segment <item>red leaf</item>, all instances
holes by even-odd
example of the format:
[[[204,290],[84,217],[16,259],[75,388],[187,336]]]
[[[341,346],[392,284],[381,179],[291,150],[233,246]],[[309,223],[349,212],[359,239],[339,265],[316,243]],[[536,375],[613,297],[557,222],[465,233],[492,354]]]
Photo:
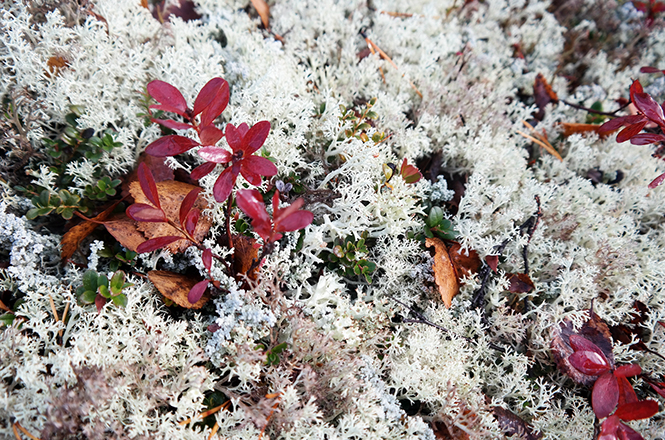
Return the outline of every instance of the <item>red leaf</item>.
[[[161,106],[152,105],[149,107],[172,112],[185,116],[187,109],[186,100],[177,88],[163,81],[157,80],[153,80],[147,86],[147,91],[154,99],[162,104]]]
[[[649,418],[658,413],[659,407],[657,402],[652,400],[645,400],[619,406],[614,414],[622,420],[626,421],[639,420]]]
[[[665,136],[661,134],[647,133],[642,133],[632,137],[630,140],[632,145],[645,145],[665,141]]]
[[[294,213],[304,205],[304,200],[300,198],[295,201],[290,205],[285,208],[279,208],[280,201],[279,198],[279,191],[275,191],[272,199],[273,215],[273,221],[276,223],[280,222],[282,219]]]
[[[102,308],[103,308],[107,301],[107,299],[100,294],[98,293],[95,298],[95,302],[96,308],[98,313],[101,313]]]
[[[619,387],[619,396],[618,405],[622,405],[631,403],[636,402],[639,400],[632,386],[625,376],[621,376],[617,377],[616,374],[615,375],[617,378],[617,383]]]
[[[201,298],[207,288],[210,281],[208,280],[203,280],[194,285],[190,291],[187,298],[189,302],[193,304],[198,302]]]
[[[166,216],[162,209],[156,208],[152,206],[145,204],[137,203],[129,206],[126,211],[127,216],[131,218],[132,220],[142,222],[167,222]]]
[[[638,10],[642,12],[647,12],[647,6],[646,2],[640,1],[633,1],[633,6]]]
[[[191,210],[194,205],[201,190],[201,188],[196,188],[191,190],[183,200],[180,206],[179,215],[179,220],[181,225],[184,225],[188,214]]]
[[[632,137],[640,133],[641,131],[646,125],[648,121],[644,117],[644,120],[638,123],[630,125],[625,128],[618,134],[616,138],[616,142],[624,142],[628,140]]]
[[[151,122],[160,124],[166,127],[176,130],[185,130],[193,127],[192,125],[187,123],[179,122],[169,119],[161,119],[151,118]]]
[[[262,180],[260,175],[254,172],[254,170],[247,166],[245,160],[241,160],[243,161],[238,162],[240,166],[242,176],[252,185],[259,186]],[[249,155],[248,158],[253,156]]]
[[[532,291],[535,287],[531,279],[527,274],[519,273],[510,273],[506,274],[509,284],[508,290],[512,293],[527,293]]]
[[[251,155],[243,158],[242,162],[243,164],[243,168],[249,169],[252,173],[257,174],[263,176],[273,176],[278,174],[278,170],[274,163],[268,159],[263,157]]]
[[[231,153],[227,150],[221,147],[217,147],[207,146],[209,147],[204,147],[198,150],[198,155],[205,160],[216,164],[219,163],[227,163],[231,161],[232,157]]]
[[[630,93],[631,100],[635,103],[635,100],[633,99],[633,95],[639,93],[644,93],[643,88],[639,80],[634,80],[629,89]]]
[[[245,152],[246,155],[252,154],[260,148],[262,147],[270,131],[271,127],[270,123],[267,121],[259,121],[249,129],[247,133],[243,136],[242,143],[242,148]]]
[[[270,218],[266,210],[266,208],[261,195],[258,190],[239,190],[236,196],[236,201],[240,209],[257,223],[270,224]]]
[[[589,375],[596,376],[604,373],[610,370],[607,360],[601,354],[590,351],[576,351],[569,358],[571,365],[583,373]]]
[[[655,67],[647,66],[645,66],[640,68],[640,72],[643,73],[665,73],[665,71],[662,70]]]
[[[592,393],[592,408],[597,417],[601,419],[610,415],[616,407],[619,397],[619,389],[616,378],[611,372],[607,372],[597,379],[594,385]]]
[[[619,417],[614,416],[610,416],[601,424],[599,436],[598,436],[597,440],[618,440],[617,433],[620,423]]]
[[[302,211],[298,211],[290,215],[282,220],[275,226],[275,230],[279,232],[287,232],[299,230],[304,228],[313,222],[313,213],[309,211],[303,210]]]
[[[141,162],[139,165],[137,174],[140,185],[142,191],[148,200],[156,207],[161,209],[160,201],[159,196],[154,178],[151,172],[144,162]]]
[[[404,181],[408,184],[416,183],[422,178],[422,174],[420,172],[417,167],[407,164],[407,159],[405,158],[402,163],[400,170],[400,174]]]
[[[234,152],[235,152],[241,149],[242,141],[243,137],[242,136],[233,124],[229,123],[226,127],[225,132],[226,139],[228,144]]]
[[[163,237],[159,237],[148,240],[139,245],[136,249],[137,253],[145,253],[154,251],[162,248],[176,241],[183,239],[183,237],[177,236],[165,236]]]
[[[229,197],[238,175],[238,171],[236,169],[240,167],[235,165],[226,169],[222,172],[216,181],[213,188],[213,195],[216,201],[222,204]]]
[[[203,251],[202,257],[202,261],[207,271],[210,271],[212,264],[212,253],[211,249],[207,248]]]
[[[214,126],[210,125],[210,126],[203,127],[199,133],[199,137],[203,145],[213,146],[225,135],[221,130]]]
[[[588,339],[582,336],[575,334],[571,334],[569,337],[570,344],[572,348],[576,351],[588,351],[595,352],[602,355],[604,359],[606,358],[600,347],[599,347]]]
[[[228,104],[230,95],[228,82],[221,78],[217,77],[212,79],[202,88],[197,97],[194,104],[193,115],[201,114],[201,126],[205,127],[211,124],[224,110]]]
[[[146,149],[146,153],[158,157],[173,156],[184,153],[194,147],[199,145],[198,142],[184,136],[172,135],[168,135],[160,138],[150,144]]]
[[[665,398],[665,383],[662,382],[658,383],[650,383],[649,381],[649,384],[654,390],[657,393],[664,398]]]
[[[191,172],[190,177],[195,180],[198,180],[207,175],[215,168],[217,164],[213,162],[207,162],[197,167]]]
[[[639,433],[623,423],[619,423],[618,432],[618,438],[621,440],[644,440],[640,433]]]
[[[617,368],[614,373],[616,377],[630,377],[639,375],[642,371],[640,365],[636,364],[631,364],[627,365],[623,365]]]
[[[492,270],[492,271],[496,273],[498,268],[499,256],[497,255],[486,255],[485,260],[488,265]]]
[[[633,102],[637,108],[639,110],[648,118],[659,125],[664,125],[665,121],[664,117],[663,110],[660,105],[656,103],[650,95],[646,93],[635,93],[633,98],[634,100]]]
[[[197,224],[200,217],[200,211],[195,209],[189,212],[186,217],[183,225],[186,232],[191,236],[193,236]]]
[[[239,133],[239,135],[241,138],[245,136],[249,130],[249,127],[247,123],[240,123],[242,124],[238,125],[237,130]]]
[[[602,124],[598,129],[599,136],[605,135],[616,130],[625,125],[630,125],[641,121],[645,118],[641,115],[630,115],[626,116],[618,117]]]

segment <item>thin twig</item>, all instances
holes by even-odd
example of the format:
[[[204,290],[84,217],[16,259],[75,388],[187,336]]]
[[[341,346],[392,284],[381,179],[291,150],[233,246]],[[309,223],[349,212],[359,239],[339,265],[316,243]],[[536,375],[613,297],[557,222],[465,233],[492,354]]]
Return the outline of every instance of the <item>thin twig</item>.
[[[429,320],[422,314],[406,304],[395,298],[391,297],[392,300],[400,304],[406,308],[418,318],[417,320],[409,319],[402,319],[402,322],[411,323],[419,323],[428,325],[443,331],[449,334],[454,335],[462,339],[464,339],[468,342],[473,342],[470,338],[460,335],[434,323]]]
[[[59,317],[57,311],[55,307],[54,301],[51,295],[49,293],[48,296],[52,312],[54,316],[55,321],[59,321]]]
[[[363,33],[361,31],[361,34],[366,41],[370,47],[370,51],[372,47],[379,53],[381,57],[388,61],[396,70],[399,70],[398,67],[388,55],[370,39]],[[424,98],[422,94],[415,85],[412,81],[407,78],[407,80],[411,86],[421,99]],[[402,77],[405,77],[405,74],[402,74]]]
[[[615,117],[618,112],[623,110],[630,105],[631,101],[623,105],[616,110],[609,112],[605,112],[596,110],[589,108],[560,99],[559,101],[571,107],[591,113],[611,117]]]
[[[382,66],[379,66],[379,70],[383,80],[384,85],[386,82],[385,74],[384,74]],[[368,46],[372,54],[375,55],[376,53],[376,52],[373,46],[369,44],[368,45]]]
[[[227,409],[231,403],[230,399],[224,403],[223,404],[211,409],[201,413],[198,415],[192,418],[187,419],[180,422],[179,421],[179,425],[183,426],[188,424],[192,422],[192,420],[197,419],[202,419],[219,411],[222,409]]]
[[[67,301],[64,312],[63,313],[61,321],[63,324],[64,327],[65,325],[65,320],[69,309],[70,303],[70,301]],[[63,329],[60,329],[58,333],[59,337],[62,337],[63,331]]]
[[[548,152],[561,161],[563,161],[561,156],[556,149],[552,146],[544,135],[538,134],[534,127],[526,121],[523,120],[522,122],[525,126],[531,130],[531,131],[536,137],[531,136],[519,130],[516,130],[519,134],[546,149]]]
[[[28,432],[25,428],[21,426],[19,422],[15,422],[13,425],[14,433],[16,437],[20,440],[21,440],[17,433],[16,428],[20,430],[27,436],[31,439],[34,440],[41,440]]]

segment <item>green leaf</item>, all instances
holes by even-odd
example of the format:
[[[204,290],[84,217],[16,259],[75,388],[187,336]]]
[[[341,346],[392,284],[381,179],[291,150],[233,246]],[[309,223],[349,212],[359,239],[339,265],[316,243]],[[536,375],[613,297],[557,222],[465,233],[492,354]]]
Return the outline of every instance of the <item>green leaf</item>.
[[[95,300],[97,294],[96,290],[92,291],[93,290],[85,290],[79,297],[80,301],[87,304],[92,304]]]
[[[112,296],[110,291],[109,290],[107,285],[100,285],[98,288],[98,290],[99,294],[108,299],[109,298]]]
[[[430,211],[427,220],[427,226],[433,227],[439,225],[444,219],[444,213],[443,209],[435,205]]]
[[[125,279],[125,273],[122,271],[115,272],[110,281],[110,289],[113,294],[116,295],[120,294],[123,288]]]
[[[122,294],[117,294],[119,295],[113,296],[111,298],[112,302],[116,305],[122,307],[126,307],[127,303],[127,299],[126,295]]]
[[[12,325],[16,317],[17,316],[12,313],[6,313],[0,316],[0,324],[3,324],[8,327]]]
[[[287,347],[287,343],[285,342],[282,343],[272,348],[272,353],[279,354]]]
[[[87,270],[83,276],[83,286],[85,290],[89,290],[96,291],[98,286],[98,274],[93,270]]]

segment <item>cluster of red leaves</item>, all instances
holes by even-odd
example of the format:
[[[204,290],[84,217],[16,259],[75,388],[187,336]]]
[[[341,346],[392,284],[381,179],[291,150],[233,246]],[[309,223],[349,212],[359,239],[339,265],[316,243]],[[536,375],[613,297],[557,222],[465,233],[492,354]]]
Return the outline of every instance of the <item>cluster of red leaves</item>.
[[[591,402],[593,410],[598,419],[605,419],[600,428],[599,440],[643,440],[643,436],[622,422],[650,418],[658,412],[658,403],[653,400],[639,400],[632,386],[627,378],[639,375],[643,372],[637,363],[615,367],[611,348],[610,331],[607,325],[591,311],[591,319],[577,332],[573,332],[569,323],[564,323],[554,336],[552,342],[553,353],[558,362],[559,368],[575,381],[593,386]]]
[[[597,131],[599,135],[603,136],[624,127],[617,135],[616,142],[630,141],[633,145],[644,145],[665,142],[665,119],[664,104],[660,105],[647,93],[645,93],[639,80],[635,80],[630,87],[630,99],[636,110],[637,114],[618,117],[607,122],[600,126]],[[649,183],[649,188],[654,188],[665,182],[665,172]],[[642,67],[641,73],[665,73],[661,70],[653,67]],[[641,132],[646,128],[654,128],[659,132]]]
[[[665,2],[653,0],[649,0],[648,2],[642,1],[631,1],[636,9],[643,12],[647,15],[646,20],[646,24],[648,27],[652,26],[655,20],[657,14],[665,11]]]
[[[150,118],[152,121],[168,128],[178,130],[193,129],[198,135],[199,141],[178,135],[163,136],[150,144],[146,149],[147,154],[157,157],[173,156],[184,153],[195,147],[199,147],[198,154],[206,162],[193,170],[190,177],[197,180],[212,172],[218,164],[226,165],[214,184],[213,195],[217,202],[228,201],[228,216],[233,202],[233,189],[240,174],[252,185],[260,185],[263,177],[275,176],[278,172],[277,168],[269,159],[254,155],[265,143],[271,127],[269,121],[260,121],[251,127],[245,123],[239,125],[227,124],[224,132],[213,124],[229,103],[229,85],[223,78],[213,78],[201,90],[195,100],[193,109],[189,108],[185,99],[179,90],[166,82],[155,80],[148,84],[148,94],[160,103],[148,108],[174,113],[180,116],[182,120]],[[197,188],[189,193],[182,202],[180,208],[179,224],[169,219],[161,208],[155,181],[148,167],[141,163],[138,172],[138,178],[142,192],[150,203],[135,203],[127,209],[127,214],[131,219],[141,222],[166,222],[203,251],[202,260],[209,277],[193,285],[186,296],[190,304],[199,303],[210,284],[217,285],[211,275],[213,252],[199,243],[193,235],[201,212],[192,208],[201,189]],[[300,198],[287,208],[279,208],[279,191],[275,192],[273,199],[273,219],[269,216],[261,195],[257,190],[242,190],[237,193],[237,206],[252,218],[253,229],[264,241],[264,251],[272,249],[272,243],[282,238],[282,233],[301,229],[313,222],[313,213],[300,209],[305,202]],[[184,237],[169,235],[152,238],[138,246],[137,252],[150,252],[164,247]],[[216,144],[225,138],[231,151]]]

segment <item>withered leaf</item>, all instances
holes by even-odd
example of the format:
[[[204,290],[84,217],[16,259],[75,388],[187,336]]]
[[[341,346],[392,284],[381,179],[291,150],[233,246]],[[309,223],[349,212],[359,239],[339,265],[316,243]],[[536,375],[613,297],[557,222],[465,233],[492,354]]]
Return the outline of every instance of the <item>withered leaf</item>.
[[[193,304],[188,301],[188,295],[190,291],[198,281],[186,276],[167,271],[154,270],[147,273],[149,279],[163,296],[169,299],[178,305],[185,308],[199,309],[211,299],[210,294],[207,289],[201,298],[197,302]]]
[[[136,252],[139,245],[146,241],[146,239],[142,233],[137,230],[136,222],[129,218],[126,214],[122,213],[104,222],[104,225],[108,232],[123,246],[131,251]]]
[[[527,274],[519,273],[507,273],[506,276],[509,282],[509,286],[508,290],[512,293],[527,293],[532,291],[535,287],[531,279]]]
[[[60,56],[51,56],[47,61],[47,70],[45,73],[47,77],[55,76],[59,75],[62,70],[69,65],[69,62],[64,58]]]
[[[600,126],[596,124],[573,123],[569,123],[563,122],[560,124],[563,128],[563,136],[568,137],[574,134],[581,134],[593,132],[596,134]]]
[[[160,182],[156,183],[158,193],[161,206],[167,217],[175,224],[179,224],[180,207],[187,194],[198,187],[181,182],[170,180]],[[165,236],[182,236],[183,240],[176,241],[166,247],[173,253],[182,252],[191,246],[191,242],[183,237],[185,236],[172,226],[166,223],[159,223],[137,222],[137,228],[148,239]],[[195,229],[193,236],[198,240],[202,240],[207,234],[212,224],[210,219],[205,216],[201,216]],[[138,182],[132,182],[130,185],[130,193],[134,198],[136,203],[149,203],[148,198],[144,195]],[[194,204],[194,209],[201,211],[208,208],[206,201],[199,195]]]
[[[449,256],[455,269],[458,280],[463,277],[469,277],[478,273],[481,263],[478,253],[474,250],[462,251],[462,246],[457,242],[453,242],[451,246],[448,249]]]
[[[443,301],[447,308],[451,307],[453,297],[459,293],[459,286],[456,274],[447,249],[444,243],[439,238],[426,238],[426,247],[434,247],[435,253],[433,267],[434,277]]]
[[[539,111],[534,117],[541,121],[545,114],[545,107],[550,103],[558,103],[558,97],[541,73],[536,76],[534,83],[534,99]]]
[[[501,407],[494,407],[492,411],[499,424],[500,427],[504,434],[508,436],[517,436],[517,438],[528,440],[537,440],[541,439],[543,435],[538,431],[534,431],[533,427],[532,427],[517,415],[510,411]]]
[[[269,6],[265,0],[251,0],[251,2],[261,19],[263,26],[267,29],[269,29],[269,22],[270,10]]]
[[[242,235],[234,235],[233,239],[234,251],[234,269],[237,274],[246,274],[250,279],[255,280],[257,276],[257,267],[250,274],[248,272],[253,262],[258,256],[258,250],[253,246],[256,242],[256,240]]]
[[[614,369],[614,359],[613,355],[610,330],[606,323],[595,314],[592,309],[589,311],[590,319],[582,326],[578,332],[574,331],[572,322],[569,320],[565,320],[558,326],[553,326],[551,344],[552,354],[560,371],[567,375],[576,382],[584,385],[591,386],[596,381],[597,376],[586,375],[573,367],[569,360],[574,351],[570,344],[570,335],[576,334],[589,340],[599,348],[608,360],[611,369]]]
[[[499,259],[499,255],[488,255],[485,257],[485,261],[492,270],[492,271],[496,273],[498,268]]]
[[[73,227],[63,235],[60,243],[61,245],[61,259],[65,261],[69,260],[77,250],[80,244],[99,224],[98,222],[104,222],[113,211],[119,202],[118,201],[92,219],[93,221],[85,221]]]
[[[470,438],[469,434],[458,427],[454,424],[451,423],[449,426],[443,422],[429,422],[435,437],[438,440],[469,440]]]
[[[633,305],[632,319],[626,324],[621,324],[610,327],[611,334],[613,339],[626,345],[630,345],[631,349],[635,350],[651,352],[660,356],[660,354],[654,352],[648,348],[644,342],[650,335],[643,325],[648,313],[648,309],[646,305],[639,301],[635,301]],[[638,343],[632,343],[634,337],[636,337]]]
[[[11,309],[8,307],[0,300],[0,309],[3,310],[7,312],[11,312],[13,313]]]

